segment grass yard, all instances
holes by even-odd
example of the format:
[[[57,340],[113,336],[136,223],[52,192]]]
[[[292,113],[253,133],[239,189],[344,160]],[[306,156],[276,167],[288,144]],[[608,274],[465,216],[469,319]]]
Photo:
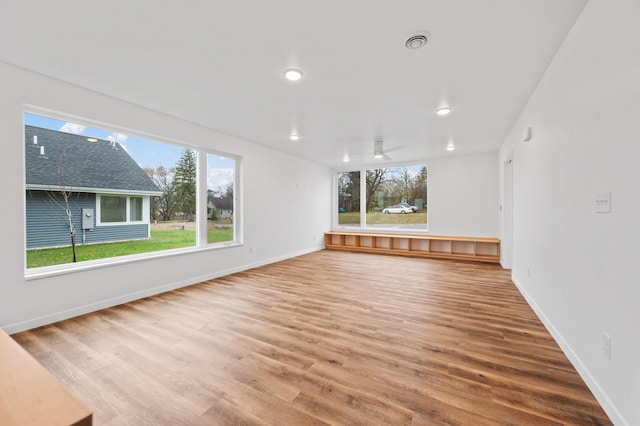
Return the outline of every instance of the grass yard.
[[[195,230],[189,229],[181,230],[151,230],[151,239],[109,243],[85,245],[77,244],[76,249],[77,262],[114,257],[194,246],[196,238]],[[27,268],[33,268],[71,263],[72,259],[72,250],[70,246],[60,248],[27,250]],[[208,243],[229,241],[233,240],[233,228],[209,228],[208,233]]]
[[[388,214],[369,212],[366,216],[367,224],[374,225],[381,225],[386,224],[391,225],[414,224],[427,224],[427,212],[421,212],[402,214]],[[344,213],[339,213],[338,220],[338,225],[355,225],[359,224],[360,214],[359,212],[348,212]]]

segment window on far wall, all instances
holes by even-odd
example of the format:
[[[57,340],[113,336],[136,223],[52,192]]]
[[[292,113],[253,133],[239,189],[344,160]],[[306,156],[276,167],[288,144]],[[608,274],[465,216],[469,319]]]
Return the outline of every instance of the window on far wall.
[[[427,231],[427,166],[418,164],[398,167],[379,168],[337,173],[338,226],[413,231]],[[360,194],[362,186],[361,181],[364,177],[365,182],[363,197],[365,209],[361,212]],[[357,210],[352,206],[357,204]],[[348,211],[352,213],[345,216]]]
[[[197,172],[198,151],[172,144],[153,141],[104,129],[90,127],[25,112],[25,171],[26,265],[27,269],[109,258],[124,255],[142,255],[152,252],[200,246],[204,247],[207,243],[235,241],[235,178],[237,160],[207,153],[207,183],[216,204],[216,219],[211,221],[208,241],[197,243],[196,232],[206,226],[208,214],[198,214],[196,203],[199,182]]]

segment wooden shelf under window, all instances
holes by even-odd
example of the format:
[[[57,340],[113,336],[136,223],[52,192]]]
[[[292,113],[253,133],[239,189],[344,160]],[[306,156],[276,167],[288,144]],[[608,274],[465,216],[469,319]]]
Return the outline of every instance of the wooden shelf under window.
[[[324,239],[325,249],[376,253],[411,256],[416,257],[441,258],[499,263],[500,259],[500,240],[496,238],[424,235],[420,234],[391,234],[367,232],[337,231],[325,232]]]

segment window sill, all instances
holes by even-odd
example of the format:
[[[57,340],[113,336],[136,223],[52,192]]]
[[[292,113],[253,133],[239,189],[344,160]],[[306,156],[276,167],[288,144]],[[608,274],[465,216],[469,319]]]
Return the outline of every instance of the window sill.
[[[230,242],[226,243],[219,243],[198,247],[192,247],[139,254],[121,256],[103,259],[58,265],[37,268],[25,269],[24,277],[26,281],[31,281],[56,276],[114,266],[162,258],[191,254],[201,252],[243,246],[242,242]]]
[[[382,232],[390,234],[396,233],[401,234],[405,234],[409,232],[417,234],[428,234],[429,232],[428,228],[399,227],[368,226],[364,227],[360,226],[354,226],[338,225],[333,227],[334,230],[350,231],[361,232]]]

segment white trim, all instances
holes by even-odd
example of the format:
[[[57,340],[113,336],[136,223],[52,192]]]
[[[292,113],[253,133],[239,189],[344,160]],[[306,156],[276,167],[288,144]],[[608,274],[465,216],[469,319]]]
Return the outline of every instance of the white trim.
[[[170,256],[187,254],[202,251],[233,247],[242,245],[234,242],[223,242],[203,247],[192,246],[174,249],[156,251],[119,256],[80,262],[76,263],[68,263],[43,267],[26,269],[25,272],[25,280],[28,281],[55,276],[61,275],[110,266],[142,261]]]
[[[120,195],[137,195],[158,196],[163,195],[161,191],[128,190],[122,189],[97,188],[87,187],[59,187],[50,185],[36,184],[25,184],[25,190],[40,190],[53,192],[57,192],[63,190],[78,192],[83,192],[101,194],[112,194],[116,193]]]
[[[198,205],[202,210],[202,224],[203,231],[201,235],[202,241],[202,245],[211,247],[221,243],[219,242],[208,243],[208,231],[207,229],[209,216],[208,187],[209,154],[221,157],[225,157],[234,161],[233,168],[233,203],[231,213],[233,232],[233,240],[222,243],[232,243],[243,244],[242,234],[242,227],[241,200],[239,196],[241,193],[241,170],[242,158],[241,156],[225,154],[215,150],[203,149],[195,151],[202,153],[202,158],[198,157],[198,167],[200,167],[201,162],[206,165],[202,169],[198,169],[197,175],[203,174],[202,178],[205,184],[203,189],[198,195],[203,197],[202,206]]]
[[[208,193],[208,152],[199,148],[198,150],[195,150],[196,162],[196,246],[200,247],[208,243],[208,201],[207,197]]]
[[[545,314],[532,297],[526,291],[514,274],[512,274],[512,281],[548,331],[552,336],[586,384],[611,420],[614,424],[629,425],[629,424],[615,406],[604,390],[600,386],[583,362],[564,337]]]
[[[242,244],[244,243],[244,229],[243,194],[243,185],[242,174],[244,165],[243,164],[243,157],[239,156],[232,156],[235,160],[235,172],[234,176],[235,180],[234,184],[233,205],[233,225],[234,239],[237,243]]]

